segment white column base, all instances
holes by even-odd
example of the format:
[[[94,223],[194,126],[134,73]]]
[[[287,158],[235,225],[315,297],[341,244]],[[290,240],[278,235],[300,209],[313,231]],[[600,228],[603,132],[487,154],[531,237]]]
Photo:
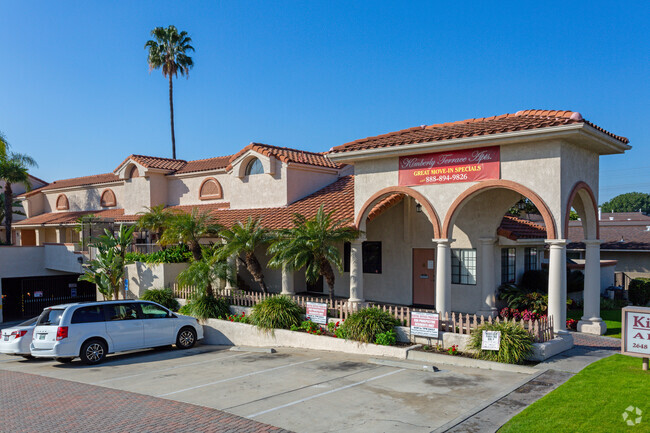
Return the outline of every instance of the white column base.
[[[476,311],[476,315],[479,316],[489,317],[490,316],[494,318],[497,317],[498,313],[498,310],[495,308],[490,309],[480,310]]]
[[[597,335],[604,335],[607,329],[606,323],[601,320],[580,320],[577,325],[577,331],[579,332]]]

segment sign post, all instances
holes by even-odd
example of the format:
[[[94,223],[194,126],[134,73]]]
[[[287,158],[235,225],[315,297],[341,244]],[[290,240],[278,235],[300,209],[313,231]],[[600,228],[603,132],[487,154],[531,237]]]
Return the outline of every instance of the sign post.
[[[650,354],[650,308],[644,307],[626,307],[622,309],[622,330],[621,353],[625,355],[639,357],[643,358],[642,367],[643,371],[648,371]]]

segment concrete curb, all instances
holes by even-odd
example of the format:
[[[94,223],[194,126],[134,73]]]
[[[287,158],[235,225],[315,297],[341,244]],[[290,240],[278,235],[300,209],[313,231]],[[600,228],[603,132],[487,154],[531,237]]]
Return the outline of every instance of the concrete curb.
[[[496,362],[467,358],[460,356],[453,356],[412,350],[407,352],[407,360],[417,361],[426,363],[430,363],[452,365],[462,367],[477,368],[518,373],[529,374],[536,374],[541,371],[537,368],[518,365],[500,363]]]
[[[417,364],[412,362],[406,361],[397,361],[381,359],[372,358],[368,360],[368,363],[372,364],[413,370],[420,371],[426,371],[434,373],[442,371],[436,367],[432,365],[427,365]]]
[[[254,347],[244,346],[234,346],[229,349],[229,351],[240,352],[266,353],[276,353],[275,349],[271,348]]]

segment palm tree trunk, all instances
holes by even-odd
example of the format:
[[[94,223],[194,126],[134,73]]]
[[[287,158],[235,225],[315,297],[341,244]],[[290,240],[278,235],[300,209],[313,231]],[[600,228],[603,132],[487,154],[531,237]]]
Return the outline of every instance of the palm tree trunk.
[[[202,251],[199,243],[195,242],[190,245],[190,249],[192,253],[193,257],[195,261],[198,261],[202,260]]]
[[[176,159],[175,139],[174,124],[174,120],[173,97],[173,86],[172,75],[170,72],[169,77],[169,93],[170,111],[171,129],[172,151],[173,159]]]
[[[214,292],[212,286],[213,285],[209,282],[206,288],[206,293],[207,297],[214,297]]]
[[[263,293],[268,293],[267,287],[264,281],[264,277],[261,266],[255,255],[252,253],[246,253],[245,258],[246,265],[248,270],[259,285]]]
[[[329,298],[333,306],[334,296],[334,292],[335,278],[333,270],[329,262],[324,259],[321,264],[321,271],[327,283],[329,290]]]
[[[13,212],[12,206],[13,202],[13,194],[10,182],[6,182],[5,187],[4,205],[5,209],[5,234],[6,242],[8,245],[12,243],[11,229],[12,226]]]

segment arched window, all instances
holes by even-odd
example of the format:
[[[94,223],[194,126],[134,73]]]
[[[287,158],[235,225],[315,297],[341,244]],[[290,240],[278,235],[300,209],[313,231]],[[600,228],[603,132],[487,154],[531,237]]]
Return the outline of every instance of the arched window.
[[[57,197],[56,204],[56,209],[59,210],[68,210],[69,208],[69,202],[66,195],[65,194],[61,194]]]
[[[223,195],[222,189],[220,183],[216,179],[212,178],[206,178],[202,183],[199,190],[199,198],[202,200],[207,200],[222,199]]]
[[[245,175],[249,175],[262,174],[264,173],[264,169],[262,164],[260,160],[256,158],[252,160],[247,164]]]
[[[102,207],[112,207],[116,206],[116,199],[115,195],[113,191],[109,189],[107,189],[103,191],[101,196],[100,203]]]
[[[129,171],[129,173],[128,178],[132,179],[140,176],[139,173],[138,167],[136,165],[132,165]]]

